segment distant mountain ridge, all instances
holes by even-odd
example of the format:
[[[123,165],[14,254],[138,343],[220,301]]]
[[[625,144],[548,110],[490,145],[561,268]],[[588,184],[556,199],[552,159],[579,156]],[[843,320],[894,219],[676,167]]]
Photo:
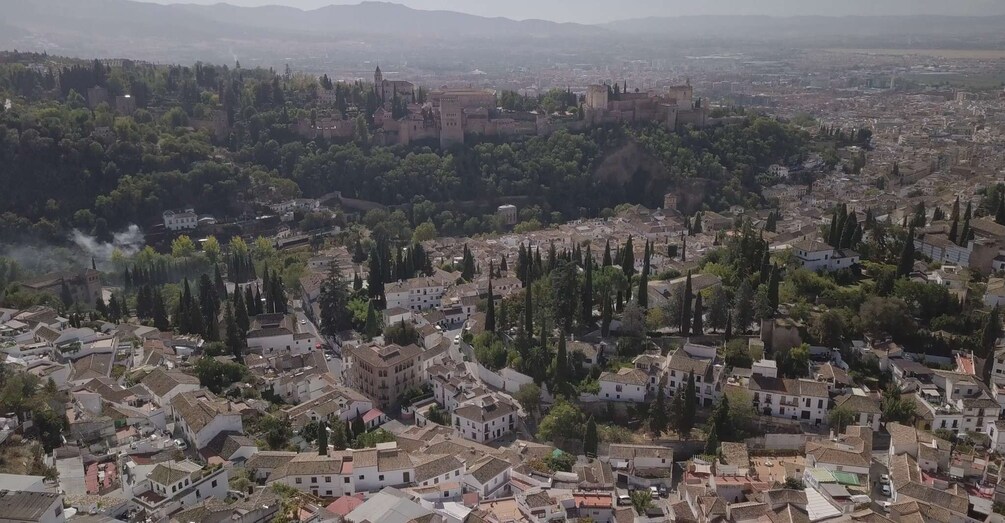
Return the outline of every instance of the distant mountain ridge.
[[[181,4],[164,5],[125,0],[32,0],[5,7],[4,16],[8,24],[38,32],[50,31],[86,35],[89,30],[123,32],[129,36],[216,35],[220,37],[253,36],[255,31],[339,36],[348,35],[377,35],[450,37],[525,37],[529,38],[594,36],[606,33],[605,29],[595,26],[559,23],[541,20],[518,21],[505,18],[489,18],[456,12],[416,10],[399,4],[371,1],[353,5],[335,5],[309,10],[281,6],[241,7],[223,3],[211,5]]]
[[[627,34],[675,36],[685,38],[717,37],[722,38],[757,38],[772,39],[843,36],[893,36],[897,35],[921,37],[936,36],[942,37],[953,36],[995,35],[1005,31],[1005,16],[974,17],[926,15],[896,16],[796,16],[790,17],[710,15],[706,16],[652,17],[622,20],[598,25],[613,32]]]
[[[368,1],[353,5],[335,5],[309,10],[281,6],[241,7],[223,3],[211,5],[179,4],[164,5],[131,0],[10,0],[0,10],[0,49],[33,50],[74,57],[125,57],[164,62],[190,63],[199,60],[227,63],[238,59],[269,66],[299,61],[303,65],[357,64],[380,57],[395,57],[398,62],[467,70],[502,64],[500,69],[554,63],[555,57],[579,63],[672,52],[679,41],[696,50],[754,43],[780,44],[795,47],[911,47],[924,46],[1005,48],[1005,16],[971,17],[931,16],[843,17],[693,16],[631,19],[597,25],[486,17],[451,11],[420,10],[388,2]]]

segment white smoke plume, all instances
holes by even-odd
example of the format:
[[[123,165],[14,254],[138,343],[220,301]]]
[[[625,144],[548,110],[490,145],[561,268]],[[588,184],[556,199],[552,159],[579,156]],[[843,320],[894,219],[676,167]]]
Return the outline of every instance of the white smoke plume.
[[[107,262],[111,260],[113,252],[117,250],[126,256],[131,256],[143,248],[145,241],[144,235],[137,225],[133,224],[128,226],[126,230],[113,234],[112,242],[100,242],[94,237],[75,229],[72,232],[70,238],[73,243],[98,262]]]

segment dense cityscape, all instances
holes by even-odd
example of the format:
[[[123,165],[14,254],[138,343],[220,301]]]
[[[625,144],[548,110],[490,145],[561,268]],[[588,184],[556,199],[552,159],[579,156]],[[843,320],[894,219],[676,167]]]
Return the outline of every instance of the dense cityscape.
[[[74,2],[48,0],[9,9],[13,31],[0,40],[0,200],[0,522],[85,523],[437,523],[584,522],[611,523],[1000,523],[1005,518],[1005,52],[989,21],[944,16],[943,34],[908,17],[887,19],[889,31],[841,39],[849,20],[834,18],[815,43],[783,17],[760,21],[780,34],[753,38],[744,19],[720,18],[723,35],[663,46],[659,19],[624,20],[596,26],[410,10],[429,30],[420,36],[396,29],[395,4],[330,7],[331,11],[142,4],[117,0],[86,16]],[[364,24],[374,13],[387,18],[392,37],[339,36],[333,48],[317,33],[328,23]],[[98,32],[128,16],[136,26],[83,40],[64,25],[91,20]]]

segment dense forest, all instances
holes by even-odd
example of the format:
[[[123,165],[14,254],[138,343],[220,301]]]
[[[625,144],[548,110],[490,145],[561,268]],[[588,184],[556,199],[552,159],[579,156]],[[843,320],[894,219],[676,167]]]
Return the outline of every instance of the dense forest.
[[[474,140],[448,150],[417,146],[379,147],[368,131],[345,143],[300,139],[293,130],[298,119],[333,116],[365,120],[374,103],[371,87],[366,83],[344,84],[294,74],[199,64],[192,67],[62,61],[45,56],[7,53],[0,62],[0,99],[11,98],[11,107],[0,112],[0,181],[6,189],[0,197],[0,238],[9,241],[28,236],[53,241],[65,239],[67,230],[76,229],[104,238],[130,224],[153,225],[165,209],[188,207],[226,219],[256,210],[254,205],[301,195],[313,198],[339,190],[345,196],[392,205],[406,204],[411,227],[430,221],[440,234],[473,234],[493,229],[492,206],[502,198],[521,199],[521,220],[534,223],[595,215],[624,202],[659,206],[663,193],[693,178],[706,184],[706,207],[716,209],[732,204],[757,202],[760,178],[769,164],[798,159],[808,137],[786,125],[765,117],[751,116],[742,122],[703,130],[686,129],[674,134],[658,127],[597,127],[583,133],[560,132],[508,143]],[[662,167],[629,173],[626,181],[599,180],[594,170],[610,154],[630,142],[640,145]],[[130,115],[118,114],[106,102],[89,109],[85,95],[92,86],[103,86],[110,95],[131,94],[138,109]],[[195,127],[215,115],[226,115],[229,130],[222,138]],[[317,102],[315,89],[336,89],[336,103],[326,108]],[[553,104],[557,95],[540,97],[538,104]]]

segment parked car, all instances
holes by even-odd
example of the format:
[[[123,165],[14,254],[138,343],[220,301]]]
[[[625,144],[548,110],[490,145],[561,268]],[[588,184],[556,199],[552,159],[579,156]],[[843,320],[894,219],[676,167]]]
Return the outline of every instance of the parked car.
[[[892,492],[889,484],[883,484],[882,487],[881,491],[884,496],[888,497],[892,496]]]
[[[187,443],[182,439],[175,439],[174,442],[177,448],[181,450],[183,450],[187,449]]]
[[[879,480],[880,484],[884,485],[888,485],[890,483],[890,479],[889,475],[885,474],[881,475]]]
[[[617,498],[617,502],[619,506],[624,506],[631,505],[631,497],[628,495],[624,494],[620,494]]]
[[[669,492],[666,486],[664,485],[660,485],[659,488],[658,486],[659,490],[660,497],[664,498],[668,498],[669,496]]]
[[[659,498],[659,488],[656,486],[651,486],[650,489],[650,493],[652,498],[655,499]]]

